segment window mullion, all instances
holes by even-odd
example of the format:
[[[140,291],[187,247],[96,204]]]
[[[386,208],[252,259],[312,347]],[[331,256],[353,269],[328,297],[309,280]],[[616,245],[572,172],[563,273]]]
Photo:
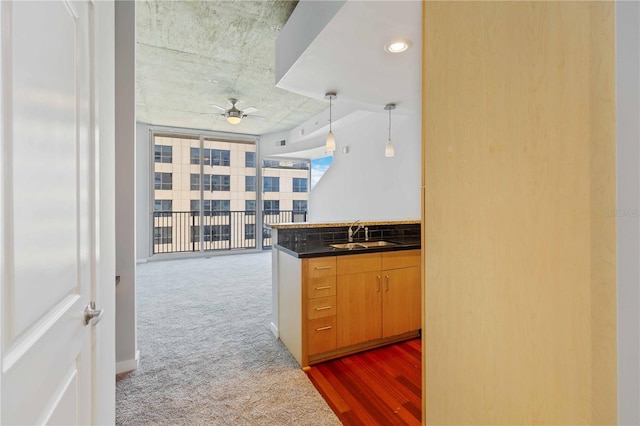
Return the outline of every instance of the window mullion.
[[[200,139],[199,162],[199,175],[200,183],[199,188],[200,192],[199,215],[199,242],[200,252],[204,252],[204,136],[200,135]]]

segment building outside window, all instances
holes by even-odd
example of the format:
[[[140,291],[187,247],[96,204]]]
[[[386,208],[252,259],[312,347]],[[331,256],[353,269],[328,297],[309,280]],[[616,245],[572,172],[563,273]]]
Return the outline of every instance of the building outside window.
[[[256,190],[256,177],[254,176],[245,176],[245,191],[250,192],[255,192]]]
[[[247,151],[246,153],[245,151],[245,167],[250,168],[255,168],[256,166],[256,153]]]
[[[157,163],[172,163],[172,146],[163,145],[159,145],[155,144],[154,147],[154,161]]]
[[[307,192],[307,178],[295,178],[294,176],[293,181],[293,192]]]
[[[200,210],[200,200],[190,200],[190,211],[192,216],[199,216]]]
[[[308,212],[307,211],[307,200],[293,200],[293,210],[294,214],[299,214]]]
[[[228,241],[230,238],[230,225],[205,225],[204,228],[204,240],[208,242],[215,241]]]
[[[256,209],[256,200],[245,200],[245,211],[247,215],[255,215]]]
[[[255,224],[245,224],[245,239],[255,239]]]
[[[230,191],[230,175],[211,175],[211,191]],[[206,181],[205,184],[206,186]]]
[[[154,189],[159,190],[172,190],[172,173],[160,172],[155,172],[154,175]]]
[[[154,227],[154,244],[172,244],[172,227],[166,227]]]
[[[205,165],[218,166],[230,166],[230,150],[211,149],[209,154],[210,156],[210,164],[205,162]],[[208,150],[205,150],[205,154],[206,152]]]
[[[263,203],[263,210],[265,214],[273,215],[278,214],[279,214],[280,210],[280,204],[279,200],[264,200]]]
[[[154,244],[153,253],[183,252],[268,247],[271,241],[261,239],[260,230],[265,227],[261,224],[305,220],[309,186],[309,161],[274,158],[259,161],[255,143],[248,141],[221,141],[208,136],[193,133],[184,135],[152,133],[153,177],[152,232]],[[261,167],[263,181],[258,181],[259,172],[256,167]]]
[[[280,190],[279,181],[280,183],[280,178],[278,177],[271,177],[265,176],[263,179],[263,192],[279,192]]]
[[[190,176],[190,189],[193,190],[200,190],[200,174],[191,173]]]
[[[172,213],[172,200],[154,200],[154,212],[155,212],[154,216],[159,217],[166,217],[166,216],[170,217]]]
[[[198,148],[191,147],[190,150],[190,164],[195,165],[199,165],[200,163],[200,149]]]
[[[218,216],[229,215],[230,209],[230,200],[211,200],[211,211],[213,216]]]

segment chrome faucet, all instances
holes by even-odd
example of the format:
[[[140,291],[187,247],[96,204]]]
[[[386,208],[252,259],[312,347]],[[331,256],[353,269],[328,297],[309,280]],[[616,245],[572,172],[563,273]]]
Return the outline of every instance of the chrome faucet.
[[[353,242],[353,239],[355,235],[359,230],[363,228],[364,227],[360,224],[358,223],[361,221],[357,220],[351,224],[351,225],[348,230],[348,240],[349,242]],[[352,227],[357,224],[359,224],[358,225],[355,231],[352,230]]]

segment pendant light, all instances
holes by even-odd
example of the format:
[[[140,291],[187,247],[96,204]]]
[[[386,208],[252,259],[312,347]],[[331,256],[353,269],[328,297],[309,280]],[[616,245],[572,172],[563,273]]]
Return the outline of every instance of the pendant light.
[[[394,157],[395,153],[395,152],[393,144],[391,137],[391,110],[395,109],[396,105],[391,103],[386,105],[385,105],[384,109],[389,111],[389,120],[388,135],[388,139],[385,148],[385,156],[388,157]]]
[[[325,148],[326,152],[332,152],[336,150],[335,138],[332,129],[332,100],[337,98],[336,92],[329,92],[325,94],[325,98],[330,100],[330,114],[329,118],[330,130],[327,136]]]

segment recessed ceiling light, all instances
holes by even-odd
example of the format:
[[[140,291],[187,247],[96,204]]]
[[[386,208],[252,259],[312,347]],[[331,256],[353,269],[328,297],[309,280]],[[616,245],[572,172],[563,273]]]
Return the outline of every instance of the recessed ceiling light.
[[[402,39],[398,39],[391,42],[385,45],[385,50],[391,53],[400,53],[405,51],[411,47],[411,41]]]

